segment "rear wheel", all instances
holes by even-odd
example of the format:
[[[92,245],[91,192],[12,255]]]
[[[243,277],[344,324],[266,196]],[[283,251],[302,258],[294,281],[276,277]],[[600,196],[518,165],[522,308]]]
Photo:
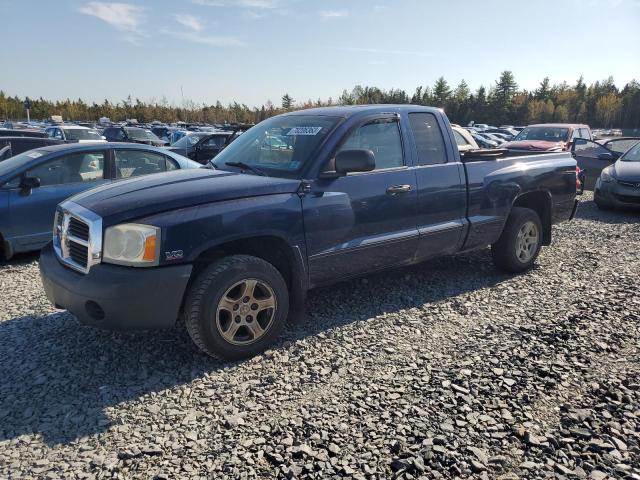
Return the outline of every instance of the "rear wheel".
[[[207,354],[227,360],[235,360],[250,357],[263,351],[273,343],[284,327],[288,313],[289,301],[287,286],[279,271],[269,263],[259,258],[245,255],[234,255],[220,260],[207,267],[195,280],[189,290],[185,306],[185,323],[190,336],[196,345]]]
[[[504,229],[498,241],[491,246],[492,255],[494,264],[501,270],[512,273],[517,273],[525,271],[531,268],[539,254],[542,244],[542,227],[540,219],[535,211],[527,208],[514,207],[508,218]]]

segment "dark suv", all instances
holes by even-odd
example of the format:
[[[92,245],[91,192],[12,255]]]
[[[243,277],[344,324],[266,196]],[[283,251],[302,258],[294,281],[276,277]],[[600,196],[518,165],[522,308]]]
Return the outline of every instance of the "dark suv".
[[[219,132],[194,132],[186,135],[171,145],[169,150],[187,157],[200,163],[205,164],[214,157],[233,140],[238,136],[234,131],[221,131]]]
[[[169,143],[162,140],[149,130],[143,128],[126,126],[122,127],[112,127],[114,126],[105,128],[103,135],[108,142],[124,142],[145,144],[159,147],[169,145]]]

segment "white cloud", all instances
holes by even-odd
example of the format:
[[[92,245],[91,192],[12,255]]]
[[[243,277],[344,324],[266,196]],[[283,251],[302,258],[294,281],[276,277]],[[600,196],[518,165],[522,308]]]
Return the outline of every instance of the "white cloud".
[[[238,0],[234,1],[224,0],[192,0],[192,3],[197,5],[217,7],[229,6],[228,7],[236,6],[255,9],[272,9],[276,7],[280,0]]]
[[[322,18],[326,19],[341,18],[347,17],[349,15],[348,11],[344,10],[323,10],[325,11],[320,11],[319,14]]]
[[[276,7],[278,2],[275,0],[240,0],[236,2],[236,3],[244,7],[250,8],[263,9],[272,9]]]
[[[244,47],[244,42],[237,37],[233,36],[218,36],[202,34],[195,31],[175,31],[166,29],[162,29],[162,33],[172,36],[180,40],[212,46],[219,47]]]
[[[193,4],[205,6],[220,7],[225,5],[225,2],[216,0],[192,0]]]
[[[180,24],[194,31],[198,32],[203,31],[204,27],[200,20],[196,17],[192,15],[184,14],[176,14],[172,17]]]
[[[118,29],[126,31],[135,31],[142,22],[142,8],[131,4],[121,3],[95,2],[95,1],[87,4],[79,9],[80,13],[96,17]]]

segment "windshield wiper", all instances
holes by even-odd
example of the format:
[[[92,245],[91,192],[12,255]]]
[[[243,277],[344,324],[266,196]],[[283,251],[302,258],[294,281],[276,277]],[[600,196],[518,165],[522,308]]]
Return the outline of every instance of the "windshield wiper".
[[[267,174],[263,171],[255,167],[244,162],[237,162],[231,161],[233,162],[225,162],[225,165],[235,167],[237,167],[245,170],[249,170],[260,176],[267,176]]]

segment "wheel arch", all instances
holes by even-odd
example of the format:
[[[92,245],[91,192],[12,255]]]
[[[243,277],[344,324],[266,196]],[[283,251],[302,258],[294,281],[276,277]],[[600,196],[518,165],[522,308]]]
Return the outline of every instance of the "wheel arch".
[[[541,222],[543,232],[542,245],[546,246],[550,245],[552,237],[552,202],[550,193],[547,191],[537,190],[533,191],[527,192],[517,196],[514,200],[512,207],[518,207],[529,208],[537,213]]]
[[[303,301],[308,285],[306,266],[303,259],[303,254],[298,246],[293,246],[282,237],[270,234],[256,236],[240,237],[213,245],[201,251],[193,260],[193,269],[190,280],[190,284],[208,264],[230,255],[248,255],[263,259],[274,266],[283,277],[288,288],[292,302]]]

